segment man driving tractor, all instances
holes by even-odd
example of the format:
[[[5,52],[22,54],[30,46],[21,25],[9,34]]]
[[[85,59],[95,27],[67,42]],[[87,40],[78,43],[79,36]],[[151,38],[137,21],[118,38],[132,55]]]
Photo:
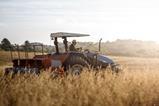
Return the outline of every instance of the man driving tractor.
[[[77,44],[76,40],[73,40],[70,46],[69,45],[69,50],[72,51],[78,51],[77,47],[76,49],[75,46]]]

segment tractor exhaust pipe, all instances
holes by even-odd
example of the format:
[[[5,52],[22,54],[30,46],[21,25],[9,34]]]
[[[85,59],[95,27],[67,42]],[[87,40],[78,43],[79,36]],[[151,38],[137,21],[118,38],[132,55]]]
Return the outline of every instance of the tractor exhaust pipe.
[[[101,45],[102,37],[99,41],[99,53],[101,50]]]

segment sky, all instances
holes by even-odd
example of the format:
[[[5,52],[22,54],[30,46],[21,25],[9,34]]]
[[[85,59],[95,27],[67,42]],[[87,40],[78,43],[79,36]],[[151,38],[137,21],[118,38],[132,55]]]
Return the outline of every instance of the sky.
[[[102,37],[104,42],[108,40],[111,41],[118,39],[132,39],[139,40],[154,41],[159,42],[159,0],[0,0],[0,41],[4,38],[8,38],[12,43],[18,43],[22,44],[25,40],[29,40],[31,42],[41,42],[45,44],[51,44],[50,37],[50,33],[57,32],[69,32],[90,34],[91,37],[79,38],[75,40],[82,41],[90,41],[97,42]]]

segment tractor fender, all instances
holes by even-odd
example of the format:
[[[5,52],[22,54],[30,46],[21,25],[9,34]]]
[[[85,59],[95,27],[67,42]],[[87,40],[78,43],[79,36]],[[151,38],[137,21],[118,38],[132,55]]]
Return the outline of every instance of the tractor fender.
[[[87,60],[87,59],[83,53],[73,52],[69,53],[69,54],[67,58],[63,65],[64,69],[64,71],[68,71],[66,72],[70,71],[72,73],[77,73],[75,74],[79,73],[78,74],[83,71],[83,67],[84,68],[88,69],[89,68],[89,64]]]
[[[82,58],[82,60],[86,61],[86,63],[89,63],[87,58],[83,53],[75,52],[70,52],[69,54],[68,52],[68,57],[66,59],[63,64],[64,67],[66,67],[69,62],[69,59],[70,61],[72,57],[77,57],[75,56]]]
[[[87,57],[82,53],[76,52],[70,52],[66,60],[67,60],[73,56],[77,56],[84,59],[86,61],[88,61]],[[66,61],[65,60],[65,62],[66,62]]]

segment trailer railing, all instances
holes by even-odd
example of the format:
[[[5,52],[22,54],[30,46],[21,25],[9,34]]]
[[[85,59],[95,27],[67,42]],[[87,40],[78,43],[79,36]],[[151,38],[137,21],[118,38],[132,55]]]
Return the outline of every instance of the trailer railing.
[[[37,55],[37,53],[39,53],[43,55],[44,55],[44,48],[43,44],[30,45],[29,47],[25,45],[18,46],[20,45],[16,44],[10,48],[10,53],[11,61],[15,59],[20,59],[18,60],[23,59],[29,59],[30,58],[29,55],[30,53],[34,55],[33,56]],[[40,52],[39,49],[37,52],[36,47],[40,47],[41,48]],[[33,50],[29,50],[30,46],[32,49]]]

